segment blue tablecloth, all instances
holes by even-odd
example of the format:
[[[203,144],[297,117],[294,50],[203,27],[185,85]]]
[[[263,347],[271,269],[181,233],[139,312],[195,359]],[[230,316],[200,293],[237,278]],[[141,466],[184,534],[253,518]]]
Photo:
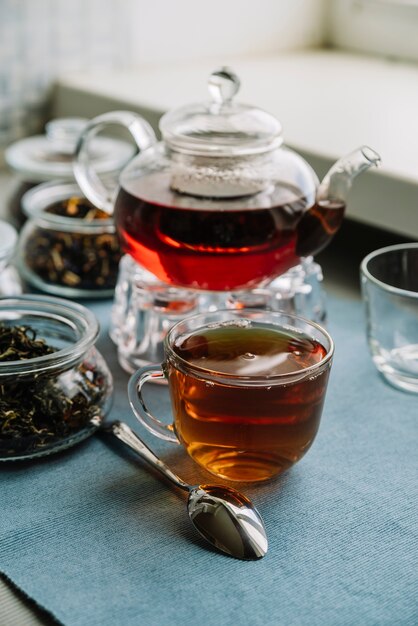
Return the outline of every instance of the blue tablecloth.
[[[42,461],[20,464],[3,464],[0,468],[0,568],[15,584],[67,626],[181,625],[199,624],[222,626],[251,625],[392,625],[418,624],[417,537],[417,452],[418,398],[389,387],[376,373],[366,348],[362,308],[358,302],[340,300],[329,302],[329,328],[336,342],[336,352],[321,428],[313,447],[299,464],[273,484],[241,489],[253,498],[265,520],[270,544],[268,555],[258,562],[241,562],[209,550],[190,525],[182,499],[144,469],[140,461],[110,445],[103,436],[95,436],[71,450]],[[111,418],[122,418],[140,430],[129,410],[126,393],[127,376],[118,365],[114,347],[107,336],[110,303],[91,305],[103,325],[99,346],[114,373],[116,392]],[[156,440],[141,430],[142,436],[185,478],[195,482],[209,477],[199,472],[179,448]],[[148,393],[160,415],[170,411],[165,388],[153,386]]]

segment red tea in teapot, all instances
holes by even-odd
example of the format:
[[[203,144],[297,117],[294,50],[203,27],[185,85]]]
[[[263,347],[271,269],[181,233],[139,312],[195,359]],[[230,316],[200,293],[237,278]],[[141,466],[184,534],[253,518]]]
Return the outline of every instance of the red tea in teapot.
[[[227,198],[212,198],[192,196],[171,190],[167,172],[157,172],[139,177],[128,190],[120,188],[115,207],[115,220],[123,249],[148,270],[165,282],[177,286],[216,291],[225,291],[254,286],[281,274],[297,264],[301,257],[316,253],[326,245],[340,226],[344,214],[345,204],[315,204],[304,197],[298,189],[281,184],[250,196]]]

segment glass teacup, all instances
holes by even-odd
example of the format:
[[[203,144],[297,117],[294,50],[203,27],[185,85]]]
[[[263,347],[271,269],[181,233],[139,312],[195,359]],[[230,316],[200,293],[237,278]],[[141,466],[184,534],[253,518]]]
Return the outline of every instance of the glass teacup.
[[[131,405],[140,422],[158,437],[183,444],[189,455],[209,472],[226,479],[251,482],[269,479],[287,469],[301,458],[310,447],[318,431],[334,349],[333,342],[328,333],[317,324],[294,315],[276,312],[243,309],[219,311],[190,317],[174,325],[167,334],[164,347],[165,358],[162,365],[141,368],[131,378],[128,389]],[[145,381],[163,379],[168,381],[174,423],[168,426],[157,419],[147,410],[142,391]]]

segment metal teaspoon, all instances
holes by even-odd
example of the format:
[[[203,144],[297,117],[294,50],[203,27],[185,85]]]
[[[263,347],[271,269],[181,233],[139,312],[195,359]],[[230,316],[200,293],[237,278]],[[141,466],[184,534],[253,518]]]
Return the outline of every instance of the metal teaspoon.
[[[204,485],[192,486],[182,480],[159,459],[127,424],[119,421],[115,421],[102,427],[105,431],[114,435],[133,450],[150,465],[164,476],[177,487],[189,493],[187,506],[188,514],[195,528],[205,539],[219,550],[239,559],[248,560],[255,560],[263,557],[267,553],[268,543],[263,521],[257,510],[249,499],[234,489],[219,485]]]

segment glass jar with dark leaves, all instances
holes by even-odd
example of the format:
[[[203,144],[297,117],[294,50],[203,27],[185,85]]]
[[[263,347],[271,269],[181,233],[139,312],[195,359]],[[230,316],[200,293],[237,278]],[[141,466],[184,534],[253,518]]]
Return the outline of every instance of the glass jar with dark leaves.
[[[121,254],[112,218],[103,211],[93,206],[83,195],[75,183],[44,183],[28,191],[23,197],[22,202],[25,213],[29,218],[21,232],[19,247],[19,269],[24,279],[34,287],[44,292],[66,297],[85,298],[94,298],[109,297],[113,295],[118,273],[118,267]]]
[[[83,306],[56,298],[26,295],[12,298],[0,298],[0,461],[16,460],[48,455],[76,444],[95,432],[110,408],[113,388],[111,374],[103,358],[95,347],[99,326],[95,316]]]

